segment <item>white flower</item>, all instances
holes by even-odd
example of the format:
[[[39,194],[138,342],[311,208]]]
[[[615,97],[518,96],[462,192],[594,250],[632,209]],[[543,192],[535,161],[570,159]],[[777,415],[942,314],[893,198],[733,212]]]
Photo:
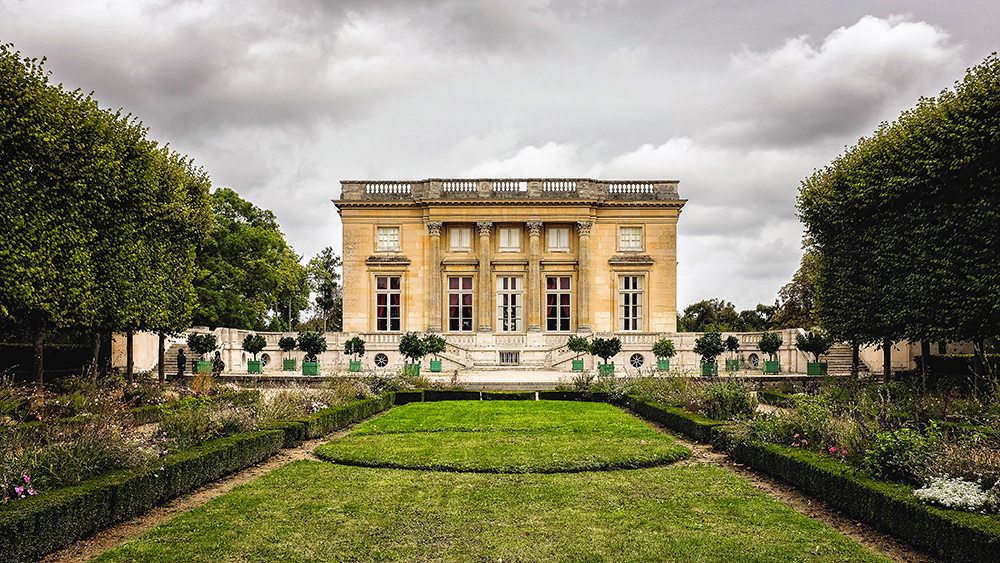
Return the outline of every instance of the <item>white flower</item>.
[[[924,503],[941,505],[947,508],[970,511],[976,511],[983,508],[989,497],[989,492],[983,491],[979,483],[967,481],[961,478],[949,479],[947,474],[939,478],[931,477],[929,483],[923,488],[914,491],[914,495]]]

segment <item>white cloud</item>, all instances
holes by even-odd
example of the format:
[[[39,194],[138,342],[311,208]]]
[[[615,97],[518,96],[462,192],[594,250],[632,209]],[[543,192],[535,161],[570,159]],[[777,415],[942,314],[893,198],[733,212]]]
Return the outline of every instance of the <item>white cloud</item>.
[[[960,47],[951,46],[947,32],[924,22],[911,22],[901,17],[880,18],[866,16],[852,26],[839,28],[828,35],[817,49],[806,36],[789,39],[779,48],[765,52],[744,51],[731,57],[736,80],[732,85],[735,107],[730,120],[715,127],[713,132],[717,138],[753,142],[798,143],[847,134],[867,126],[889,105],[895,106],[901,99],[913,102],[930,87],[939,84],[943,76],[955,76],[961,67]]]

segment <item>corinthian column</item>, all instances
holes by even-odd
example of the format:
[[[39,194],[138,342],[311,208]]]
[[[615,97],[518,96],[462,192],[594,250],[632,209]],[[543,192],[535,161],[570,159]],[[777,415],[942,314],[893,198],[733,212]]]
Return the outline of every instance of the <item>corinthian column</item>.
[[[529,235],[529,241],[527,301],[528,332],[541,332],[541,310],[542,306],[540,292],[540,239],[542,228],[542,221],[530,221],[526,223]]]
[[[441,306],[441,295],[442,287],[441,283],[440,244],[441,231],[443,225],[441,221],[428,221],[426,225],[429,233],[430,255],[430,265],[428,295],[429,299],[428,324],[427,332],[438,333],[442,332],[441,321],[442,317]]]
[[[480,240],[479,272],[480,276],[479,291],[480,296],[479,303],[479,321],[478,332],[492,332],[492,318],[491,295],[492,291],[491,274],[491,250],[490,237],[492,222],[480,220],[477,224]]]
[[[579,237],[578,267],[579,271],[577,286],[578,319],[577,328],[577,333],[592,333],[589,304],[590,274],[589,256],[590,232],[593,223],[589,221],[578,221],[577,226]]]

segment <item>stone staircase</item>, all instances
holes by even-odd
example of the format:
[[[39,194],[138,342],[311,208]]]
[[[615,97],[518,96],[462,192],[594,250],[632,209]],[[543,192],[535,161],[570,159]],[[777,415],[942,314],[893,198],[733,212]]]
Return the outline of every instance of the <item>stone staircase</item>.
[[[842,343],[838,343],[833,346],[827,354],[821,357],[821,361],[828,361],[828,373],[831,375],[847,375],[851,373],[852,361],[853,355],[851,346]],[[859,370],[861,374],[870,374],[870,369],[862,358],[859,365]]]

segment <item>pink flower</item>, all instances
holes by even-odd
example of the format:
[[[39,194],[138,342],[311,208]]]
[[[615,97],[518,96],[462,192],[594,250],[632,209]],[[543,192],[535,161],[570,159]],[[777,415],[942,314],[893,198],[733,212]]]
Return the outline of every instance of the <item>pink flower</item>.
[[[831,453],[835,453],[836,452],[836,448],[834,447],[830,447],[829,450]]]
[[[28,475],[25,473],[23,473],[22,476],[26,484],[29,483],[30,483],[30,479]]]
[[[808,441],[804,439],[801,441],[802,445],[808,445]]]
[[[19,498],[23,496],[24,488],[22,487],[14,487],[14,491]]]

